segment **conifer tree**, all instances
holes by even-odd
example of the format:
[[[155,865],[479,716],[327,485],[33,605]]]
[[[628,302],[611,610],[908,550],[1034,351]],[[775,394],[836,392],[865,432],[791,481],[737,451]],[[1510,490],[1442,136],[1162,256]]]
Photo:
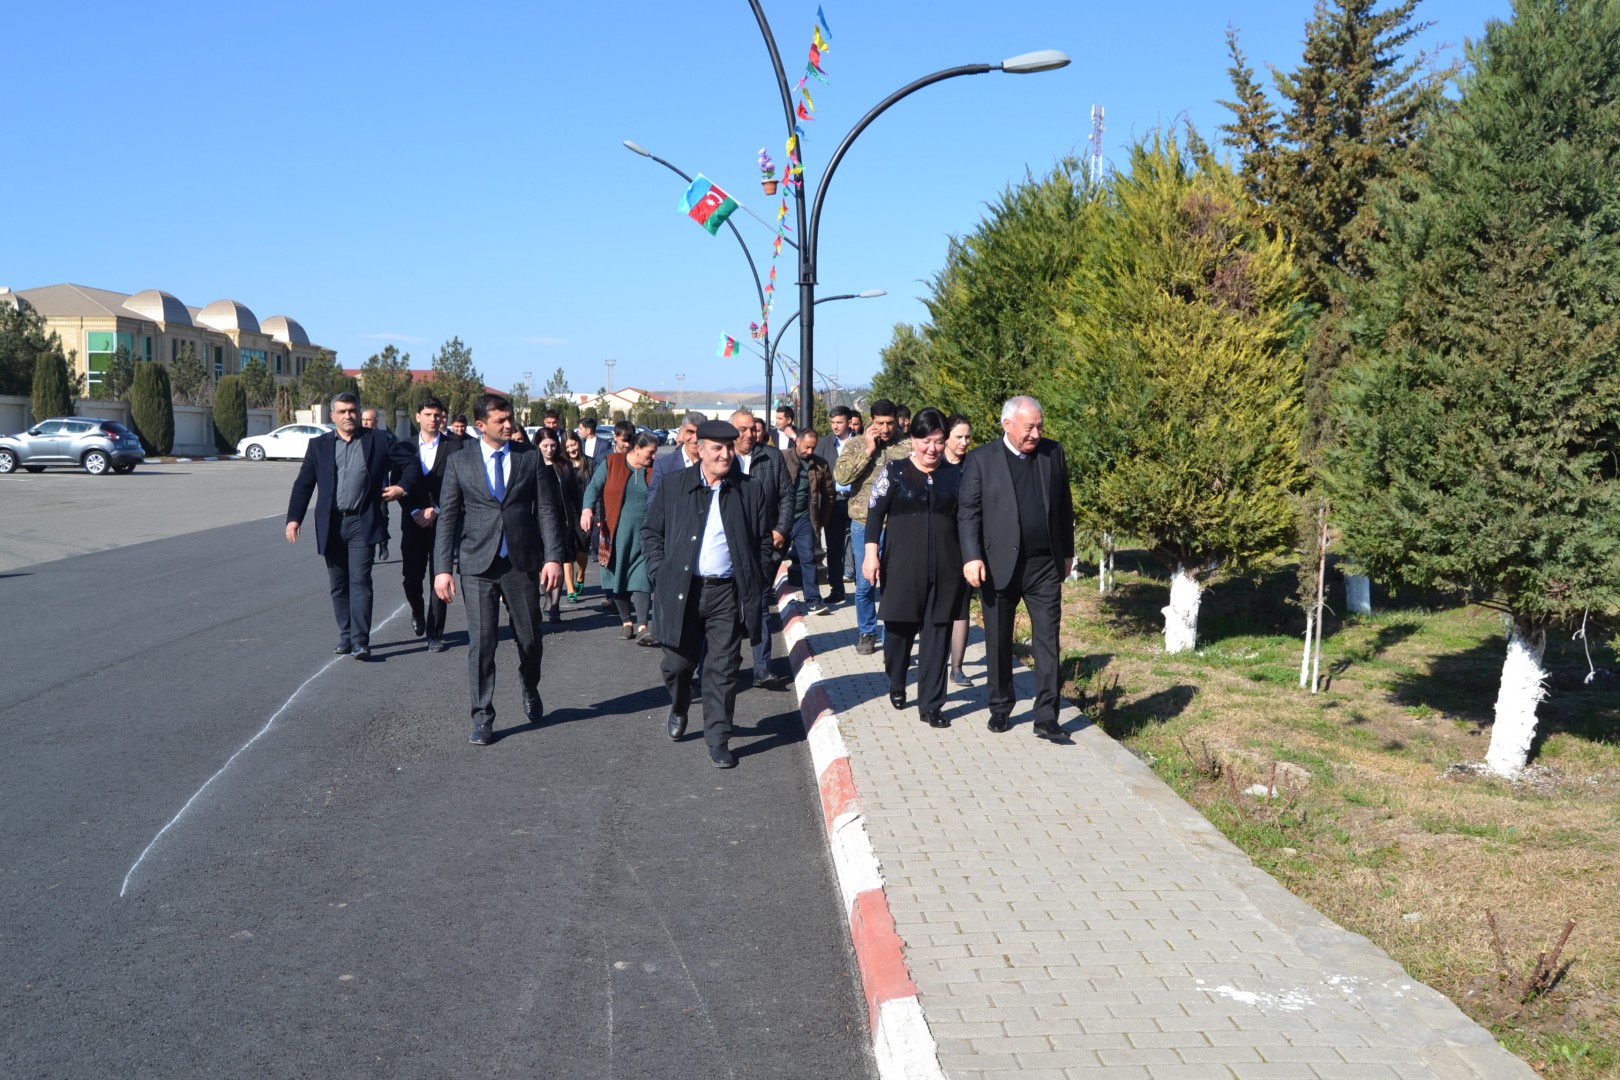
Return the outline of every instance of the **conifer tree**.
[[[147,454],[163,456],[172,453],[174,436],[174,416],[171,384],[166,367],[160,363],[140,363],[136,369],[129,400],[133,427],[140,438]]]
[[[1526,765],[1546,676],[1542,661],[1548,631],[1559,624],[1620,611],[1620,492],[1614,456],[1620,430],[1620,194],[1612,164],[1620,152],[1620,6],[1606,0],[1517,0],[1512,23],[1493,21],[1468,51],[1472,67],[1453,115],[1443,118],[1425,148],[1426,170],[1378,201],[1378,221],[1388,241],[1370,248],[1370,280],[1351,294],[1357,352],[1340,389],[1344,436],[1329,453],[1329,476],[1349,543],[1371,570],[1418,586],[1454,586],[1503,611],[1508,620],[1507,652],[1486,765],[1507,776]]]
[[[227,375],[220,379],[214,390],[213,415],[217,446],[223,453],[234,453],[237,445],[247,435],[247,403],[241,375]]]
[[[1087,305],[1069,324],[1071,344],[1044,397],[1050,433],[1068,449],[1080,523],[1098,532],[1111,529],[1139,538],[1173,574],[1165,630],[1166,652],[1195,648],[1200,592],[1211,576],[1287,549],[1293,534],[1292,497],[1302,483],[1301,356],[1294,325],[1299,317],[1298,292],[1286,246],[1267,225],[1235,174],[1208,158],[1194,164],[1170,136],[1156,135],[1132,148],[1129,175],[1116,175],[1094,221],[1092,242],[1075,285]]]
[[[1002,404],[1011,397],[1028,392],[1042,374],[1049,373],[1067,347],[1056,319],[1073,304],[1070,288],[1089,220],[1092,187],[1080,163],[1073,158],[1060,161],[1044,179],[1028,175],[1022,183],[1006,189],[971,235],[951,239],[945,267],[931,280],[931,295],[924,300],[930,312],[928,363],[915,369],[915,378],[926,401],[946,404],[970,417],[977,430],[996,430]]]
[[[264,408],[270,406],[277,398],[277,383],[263,360],[254,357],[244,363],[240,371],[249,408]]]
[[[930,348],[928,336],[907,323],[896,323],[893,328],[891,342],[880,351],[882,367],[872,381],[871,392],[872,398],[885,398],[897,403],[904,403],[916,410],[929,400],[920,384],[923,370],[928,366]]]
[[[39,350],[36,356],[32,389],[32,408],[35,422],[55,417],[72,415],[72,405],[66,361],[58,347]]]
[[[169,375],[177,404],[206,405],[211,403],[211,390],[207,368],[189,341],[182,346],[176,358],[169,366]]]
[[[404,410],[414,415],[415,410],[410,400],[411,394],[410,353],[401,352],[392,344],[388,344],[378,353],[373,355],[362,365],[359,378],[361,399],[364,404],[378,408],[388,419],[390,426],[397,411]]]

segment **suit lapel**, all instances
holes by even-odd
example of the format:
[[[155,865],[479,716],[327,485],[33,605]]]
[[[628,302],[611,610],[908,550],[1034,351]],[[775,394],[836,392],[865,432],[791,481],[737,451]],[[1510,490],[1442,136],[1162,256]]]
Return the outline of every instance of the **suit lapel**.
[[[1050,519],[1051,508],[1052,466],[1050,456],[1042,453],[1040,443],[1033,453],[1036,459],[1045,516]]]

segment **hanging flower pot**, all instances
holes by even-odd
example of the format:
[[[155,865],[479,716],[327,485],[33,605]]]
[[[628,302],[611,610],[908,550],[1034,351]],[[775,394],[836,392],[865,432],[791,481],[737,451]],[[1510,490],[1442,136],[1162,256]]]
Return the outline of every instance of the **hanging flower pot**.
[[[774,195],[777,191],[779,182],[775,179],[763,179],[762,184],[764,194],[769,195]]]

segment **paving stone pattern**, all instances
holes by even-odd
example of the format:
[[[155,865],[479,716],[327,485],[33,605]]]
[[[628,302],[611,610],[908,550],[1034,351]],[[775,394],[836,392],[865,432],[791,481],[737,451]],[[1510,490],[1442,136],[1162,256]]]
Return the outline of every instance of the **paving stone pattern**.
[[[890,706],[880,656],[856,655],[853,607],[843,604],[831,614],[804,620],[845,740],[898,931],[945,1074],[959,1080],[1107,1077],[1373,1080],[1534,1077],[1534,1073],[1440,994],[1413,979],[1371,942],[1335,925],[1262,872],[1132,755],[1066,705],[1061,717],[1075,744],[1057,747],[1034,738],[1030,725],[1031,677],[1022,669],[1013,730],[998,736],[987,731],[982,642],[969,647],[967,670],[978,686],[951,689],[949,730],[930,730],[912,707],[899,713]]]

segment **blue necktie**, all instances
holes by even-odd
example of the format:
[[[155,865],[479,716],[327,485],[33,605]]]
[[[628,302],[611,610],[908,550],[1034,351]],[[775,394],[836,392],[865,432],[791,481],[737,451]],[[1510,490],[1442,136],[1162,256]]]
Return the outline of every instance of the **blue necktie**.
[[[503,461],[506,451],[502,449],[495,452],[492,457],[494,467],[491,488],[494,498],[499,502],[503,500],[506,489],[506,481],[504,473]],[[498,552],[501,557],[507,557],[507,546],[503,532]]]

